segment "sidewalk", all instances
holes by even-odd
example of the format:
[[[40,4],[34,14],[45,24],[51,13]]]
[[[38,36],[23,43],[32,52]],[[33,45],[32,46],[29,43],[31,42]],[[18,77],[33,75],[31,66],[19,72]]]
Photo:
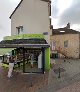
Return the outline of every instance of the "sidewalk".
[[[29,74],[22,74],[14,71],[13,73],[13,77],[11,78],[9,78],[7,77],[8,69],[4,69],[3,67],[0,67],[0,92],[34,92],[38,90],[39,89],[40,89],[46,85],[47,85],[47,81],[48,77],[47,79],[47,74],[31,74],[33,75]]]
[[[71,92],[67,90],[67,88],[66,87],[70,88],[70,89],[72,89],[71,87],[73,87],[73,86],[70,86],[70,85],[72,85],[76,83],[75,89],[76,89],[76,87],[79,87],[77,86],[79,83],[76,82],[80,82],[80,60],[79,59],[71,60],[70,58],[69,60],[66,60],[66,62],[65,63],[63,59],[56,59],[55,61],[54,60],[51,60],[52,65],[53,64],[53,68],[49,71],[48,86],[45,88],[41,90],[39,92],[59,92],[60,91],[60,92]],[[62,68],[64,71],[61,72],[61,74],[60,74],[60,78],[57,77],[59,76],[59,72],[58,72],[59,67]],[[55,69],[57,69],[57,72],[54,72]],[[73,91],[73,92],[77,92],[77,91]],[[80,88],[77,89],[80,90]],[[66,91],[63,91],[63,90],[66,90]],[[55,62],[55,64],[53,64]],[[68,87],[69,85],[70,87]],[[65,88],[65,89],[62,88]]]
[[[67,87],[64,87],[64,88],[57,91],[55,92],[80,92],[80,82],[77,82]]]
[[[57,59],[55,60],[51,59],[52,67],[49,72],[50,73],[42,74],[33,74],[32,77],[32,85],[33,85],[31,88],[31,75],[22,74],[14,71],[13,73],[13,77],[9,79],[8,77],[7,79],[7,75],[8,69],[6,69],[0,68],[0,92],[80,92],[80,60],[78,59],[73,60],[69,59],[64,62],[64,60],[62,59]],[[61,78],[58,78],[59,76],[59,66],[61,70],[60,77]]]

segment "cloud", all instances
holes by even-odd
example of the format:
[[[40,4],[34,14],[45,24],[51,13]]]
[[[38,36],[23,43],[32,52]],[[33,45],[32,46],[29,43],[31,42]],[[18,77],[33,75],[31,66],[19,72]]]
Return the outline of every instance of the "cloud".
[[[59,18],[59,20],[58,25],[63,26],[61,25],[65,25],[69,22],[72,24],[70,25],[77,24],[79,25],[80,23],[80,0],[73,0],[72,5],[63,12]]]
[[[4,36],[8,36],[8,35],[11,35],[11,21],[10,21],[9,17],[12,12],[14,9],[17,6],[18,2],[14,2],[14,0],[0,0],[0,40],[2,40]],[[17,1],[17,0],[15,0],[15,1]],[[19,0],[18,1],[19,1]]]
[[[4,29],[3,25],[1,23],[0,28],[0,30]]]
[[[52,11],[51,9],[52,13],[52,17],[54,18],[57,18],[58,16],[59,10],[57,5],[58,1],[59,0],[52,0],[52,5],[51,3]]]

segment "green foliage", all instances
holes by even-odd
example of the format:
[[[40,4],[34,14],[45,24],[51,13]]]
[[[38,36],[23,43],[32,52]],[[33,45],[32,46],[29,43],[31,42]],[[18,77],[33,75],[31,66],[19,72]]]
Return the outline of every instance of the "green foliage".
[[[41,38],[39,39],[44,38],[44,35],[42,34],[21,34],[19,35],[8,36],[4,37],[4,40],[8,40],[19,39],[23,39],[36,38]]]

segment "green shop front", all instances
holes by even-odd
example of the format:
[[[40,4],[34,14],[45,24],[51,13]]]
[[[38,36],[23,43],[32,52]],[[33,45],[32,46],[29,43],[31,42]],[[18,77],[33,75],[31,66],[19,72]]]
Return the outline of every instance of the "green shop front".
[[[44,35],[40,34],[24,34],[20,35],[10,36],[4,37],[4,40],[0,42],[0,48],[3,49],[11,49],[11,54],[17,58],[17,63],[19,63],[18,68],[19,68],[21,69],[23,73],[45,73],[43,72],[50,69],[50,47],[47,42],[44,38]],[[34,54],[34,60],[33,64],[34,66],[32,69],[30,65],[31,60],[30,55],[33,54]]]

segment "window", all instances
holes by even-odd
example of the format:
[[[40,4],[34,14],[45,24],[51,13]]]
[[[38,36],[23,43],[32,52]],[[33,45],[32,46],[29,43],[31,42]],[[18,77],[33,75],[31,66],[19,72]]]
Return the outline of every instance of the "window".
[[[64,47],[68,47],[68,40],[66,41],[64,41]]]
[[[17,34],[23,34],[23,26],[18,26],[20,27],[16,27],[17,31]]]
[[[51,45],[51,50],[55,50],[56,42],[52,42]]]

